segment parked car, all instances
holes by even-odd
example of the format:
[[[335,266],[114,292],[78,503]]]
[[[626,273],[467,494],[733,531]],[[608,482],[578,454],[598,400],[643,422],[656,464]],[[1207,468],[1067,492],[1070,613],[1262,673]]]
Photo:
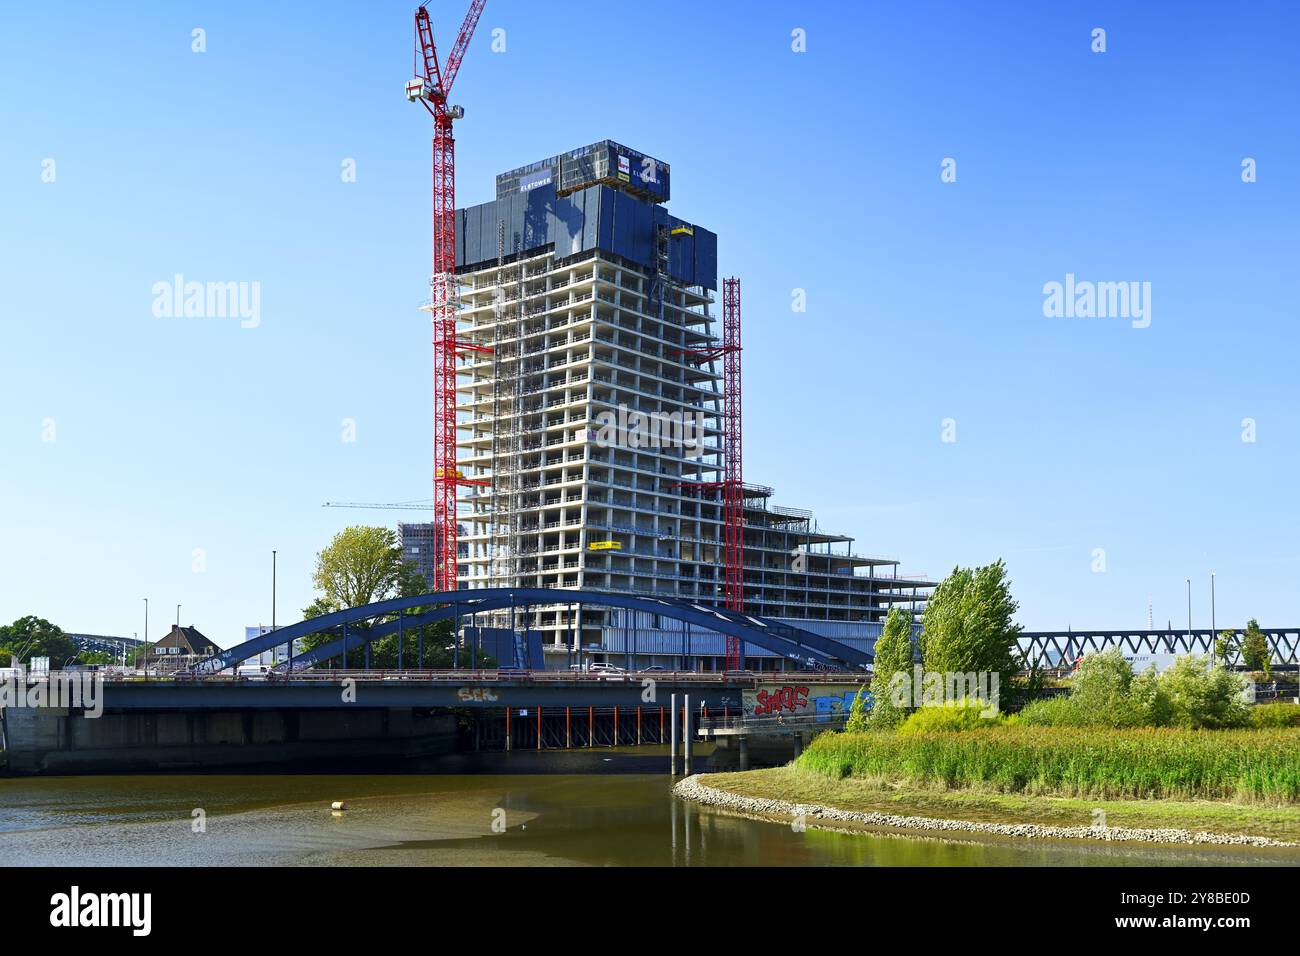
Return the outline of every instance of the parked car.
[[[588,672],[598,677],[607,679],[612,678],[616,679],[625,677],[627,673],[625,669],[609,663],[594,663],[590,665]]]

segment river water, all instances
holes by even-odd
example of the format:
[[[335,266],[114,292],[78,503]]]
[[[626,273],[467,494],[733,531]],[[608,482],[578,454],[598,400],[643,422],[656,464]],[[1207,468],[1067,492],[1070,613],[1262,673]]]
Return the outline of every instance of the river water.
[[[1013,865],[1258,865],[1295,863],[1295,856],[1274,851],[1091,844],[958,836],[954,839],[792,829],[791,825],[746,819],[672,798],[665,754],[644,747],[639,750],[465,755],[425,767],[352,774],[139,775],[0,779],[0,865],[130,866],[145,865],[638,865],[642,866]],[[330,811],[334,800],[347,801],[345,812]]]

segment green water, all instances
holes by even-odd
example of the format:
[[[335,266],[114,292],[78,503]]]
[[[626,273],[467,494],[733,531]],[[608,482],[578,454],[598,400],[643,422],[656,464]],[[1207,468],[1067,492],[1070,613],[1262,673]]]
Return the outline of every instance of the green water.
[[[1274,851],[1078,844],[1000,839],[940,839],[795,830],[789,825],[749,820],[674,799],[662,755],[598,752],[494,755],[441,765],[442,773],[174,775],[23,778],[0,779],[0,860],[5,865],[472,865],[815,866],[838,865],[1257,865],[1295,861]],[[329,807],[333,800],[347,800],[348,810],[335,814]]]

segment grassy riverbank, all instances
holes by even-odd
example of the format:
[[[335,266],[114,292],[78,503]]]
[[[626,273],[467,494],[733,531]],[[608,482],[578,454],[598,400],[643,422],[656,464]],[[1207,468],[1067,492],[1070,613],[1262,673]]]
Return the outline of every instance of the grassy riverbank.
[[[706,785],[740,797],[824,806],[846,811],[986,824],[1085,827],[1097,825],[1096,810],[1102,810],[1107,828],[1178,829],[1205,834],[1237,834],[1300,842],[1300,729],[1193,731],[1164,728],[1127,730],[1003,725],[959,732],[898,733],[891,731],[822,734],[794,764],[780,768],[706,776]]]
[[[832,781],[848,778],[925,789],[956,790],[1094,800],[1144,800],[1152,798],[1198,801],[1220,801],[1300,806],[1300,729],[1209,731],[1002,726],[962,732],[901,734],[892,732],[822,734],[798,760],[798,768]]]
[[[987,823],[1088,827],[1095,825],[1094,809],[1104,810],[1106,826],[1126,828],[1178,828],[1201,833],[1235,833],[1286,841],[1300,841],[1300,806],[1271,807],[1264,805],[1201,800],[1106,800],[1003,793],[966,789],[949,790],[858,778],[836,778],[796,765],[786,767],[709,775],[701,778],[709,786],[741,796],[834,807],[850,811]]]

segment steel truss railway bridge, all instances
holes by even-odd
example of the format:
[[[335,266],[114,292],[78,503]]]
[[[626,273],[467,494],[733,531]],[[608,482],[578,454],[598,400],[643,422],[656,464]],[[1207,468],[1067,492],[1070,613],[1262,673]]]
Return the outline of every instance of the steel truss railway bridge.
[[[1228,631],[1236,636],[1228,650],[1227,663],[1233,666],[1243,666],[1239,647],[1245,629],[1233,628],[1218,629],[1148,630],[1110,629],[1106,630],[1042,632],[1023,632],[1020,636],[1020,648],[1025,669],[1069,667],[1084,654],[1120,647],[1125,654],[1213,655],[1217,636]],[[1300,627],[1294,628],[1262,628],[1274,668],[1295,668],[1300,654]]]

